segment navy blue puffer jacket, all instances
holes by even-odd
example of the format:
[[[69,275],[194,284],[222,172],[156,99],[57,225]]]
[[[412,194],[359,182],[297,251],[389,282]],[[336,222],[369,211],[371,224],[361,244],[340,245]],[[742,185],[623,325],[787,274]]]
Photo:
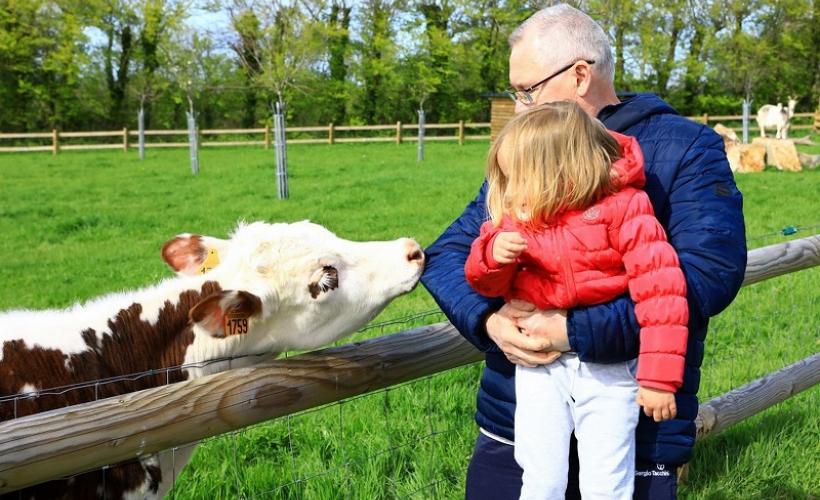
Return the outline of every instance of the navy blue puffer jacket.
[[[638,458],[656,463],[681,464],[689,461],[694,443],[700,373],[709,318],[726,308],[736,295],[742,282],[746,265],[746,247],[741,195],[736,186],[725,155],[722,139],[709,128],[679,116],[670,106],[654,95],[640,94],[619,104],[605,107],[597,116],[608,128],[637,138],[645,156],[646,189],[657,217],[666,230],[670,242],[678,253],[687,283],[690,316],[689,335],[683,385],[677,393],[678,416],[658,424],[641,414],[636,436]],[[464,263],[482,222],[488,219],[485,203],[486,182],[463,213],[426,251],[428,261],[422,281],[451,321],[466,339],[486,354],[486,364],[478,393],[476,419],[479,426],[496,435],[512,440],[515,405],[514,367],[488,337],[483,325],[484,318],[503,304],[499,300],[482,297],[473,291],[464,279]],[[625,295],[608,303],[568,310],[568,334],[571,347],[584,362],[608,363],[625,361],[637,357],[639,328],[631,299]]]

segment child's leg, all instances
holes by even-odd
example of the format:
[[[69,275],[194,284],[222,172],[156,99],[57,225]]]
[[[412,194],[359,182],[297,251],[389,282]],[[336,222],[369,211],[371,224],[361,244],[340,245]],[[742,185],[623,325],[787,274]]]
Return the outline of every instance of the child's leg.
[[[569,441],[572,430],[572,420],[570,408],[568,404],[568,372],[560,359],[550,365],[533,368],[516,367],[515,458],[523,470],[523,485],[520,499],[564,499],[567,484]]]
[[[572,395],[575,399],[575,433],[578,440],[578,449],[580,465],[579,479],[581,494],[584,500],[599,499],[618,499],[631,500],[633,495],[635,463],[635,431],[639,414],[639,407],[636,402],[637,384],[630,369],[634,362],[605,364],[581,363]]]

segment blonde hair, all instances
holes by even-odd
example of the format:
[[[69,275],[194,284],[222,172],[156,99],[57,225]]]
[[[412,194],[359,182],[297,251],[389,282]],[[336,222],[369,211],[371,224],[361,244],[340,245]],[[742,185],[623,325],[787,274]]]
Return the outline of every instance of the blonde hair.
[[[620,157],[620,146],[599,121],[590,117],[574,102],[564,101],[537,106],[515,116],[502,130],[489,152],[487,164],[487,176],[489,187],[487,198],[488,211],[495,226],[500,225],[503,214],[518,221],[535,224],[548,222],[561,211],[585,208],[615,190],[611,163]],[[499,165],[498,157],[503,148],[506,176]]]

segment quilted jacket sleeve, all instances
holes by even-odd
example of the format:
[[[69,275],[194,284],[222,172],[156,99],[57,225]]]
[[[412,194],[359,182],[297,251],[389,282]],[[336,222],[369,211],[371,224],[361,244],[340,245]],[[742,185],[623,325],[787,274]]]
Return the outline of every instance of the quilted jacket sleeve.
[[[656,218],[648,196],[642,191],[635,191],[628,202],[618,237],[618,249],[622,255],[629,282],[629,293],[635,304],[635,314],[641,328],[637,378],[640,386],[674,392],[682,385],[688,331],[688,306],[686,296],[686,284],[676,252],[667,241],[664,230]]]
[[[487,220],[486,201],[487,182],[485,182],[474,200],[468,204],[464,211],[444,232],[436,241],[425,250],[427,261],[421,280],[448,318],[462,335],[478,349],[485,352],[499,352],[498,348],[489,338],[484,327],[484,320],[489,313],[497,311],[503,304],[503,300],[484,297],[471,288],[467,282],[464,273],[465,265],[472,243],[479,235],[481,224]]]
[[[657,212],[661,207],[667,214],[665,224],[669,241],[676,250],[686,279],[690,321],[694,320],[701,324],[727,307],[735,297],[742,283],[746,265],[745,229],[742,211],[742,197],[734,182],[720,137],[704,126],[691,144],[687,145],[671,184],[660,189],[653,202]],[[586,362],[618,362],[634,358],[637,353],[639,327],[635,314],[635,305],[629,296],[625,295],[607,303],[568,310],[567,330],[571,347]],[[673,142],[668,144],[667,149],[681,146]]]
[[[517,267],[515,263],[504,265],[498,264],[492,257],[492,246],[496,237],[502,231],[502,227],[493,227],[492,222],[488,221],[481,226],[480,235],[473,241],[465,266],[465,277],[474,290],[487,297],[502,297],[507,294],[512,284]]]

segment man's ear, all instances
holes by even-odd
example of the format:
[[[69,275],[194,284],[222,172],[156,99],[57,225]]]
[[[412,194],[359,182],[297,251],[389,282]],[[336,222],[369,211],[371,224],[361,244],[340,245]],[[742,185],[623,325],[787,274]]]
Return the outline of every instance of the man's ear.
[[[573,76],[576,81],[576,95],[583,97],[589,93],[592,82],[593,75],[592,74],[592,67],[585,63],[583,64],[579,64],[575,66]]]
[[[222,258],[224,259],[228,241],[212,237],[193,234],[180,234],[164,244],[161,253],[162,257],[168,266],[178,274],[190,276],[206,273],[217,266]]]
[[[262,303],[259,297],[251,293],[244,291],[225,290],[209,296],[198,303],[189,311],[189,320],[215,338],[223,338],[234,335],[248,334],[250,318],[262,314]]]

